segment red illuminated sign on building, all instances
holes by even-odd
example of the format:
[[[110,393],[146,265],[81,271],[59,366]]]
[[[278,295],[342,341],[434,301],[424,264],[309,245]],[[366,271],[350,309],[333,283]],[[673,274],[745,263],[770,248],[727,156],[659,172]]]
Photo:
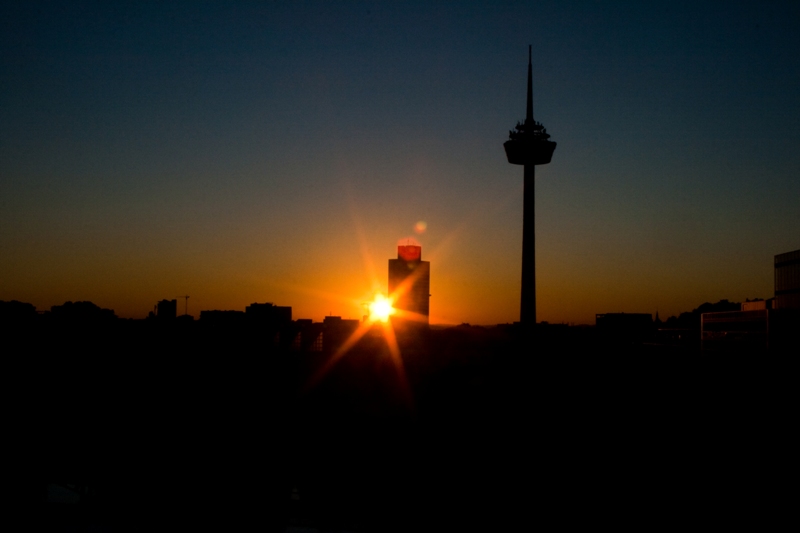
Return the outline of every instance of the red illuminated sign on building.
[[[402,259],[406,261],[419,261],[421,258],[421,246],[409,245],[398,245],[398,259]]]

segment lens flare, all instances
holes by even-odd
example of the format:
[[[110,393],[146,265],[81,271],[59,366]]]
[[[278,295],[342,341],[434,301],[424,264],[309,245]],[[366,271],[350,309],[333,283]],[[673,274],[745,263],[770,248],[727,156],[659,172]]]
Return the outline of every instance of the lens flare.
[[[395,310],[392,306],[392,301],[380,294],[375,296],[374,301],[370,303],[369,307],[370,315],[370,319],[373,321],[387,322],[391,315],[395,314]]]
[[[414,226],[414,231],[418,234],[422,234],[426,231],[427,227],[427,223],[424,221],[418,221]]]

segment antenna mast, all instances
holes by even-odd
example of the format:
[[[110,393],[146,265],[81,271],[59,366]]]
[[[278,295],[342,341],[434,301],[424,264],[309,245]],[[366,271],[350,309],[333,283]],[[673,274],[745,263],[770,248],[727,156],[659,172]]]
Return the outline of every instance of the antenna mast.
[[[177,298],[184,298],[185,300],[185,311],[184,315],[188,315],[188,300],[190,296],[188,295],[184,295],[186,296],[180,296]]]

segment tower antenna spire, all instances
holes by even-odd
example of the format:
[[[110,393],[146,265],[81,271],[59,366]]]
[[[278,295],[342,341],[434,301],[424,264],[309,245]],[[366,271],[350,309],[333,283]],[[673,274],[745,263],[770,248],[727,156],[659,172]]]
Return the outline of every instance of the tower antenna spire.
[[[526,119],[525,121],[526,125],[533,125],[533,108],[532,85],[532,70],[531,51],[532,47],[529,44],[529,62],[528,66],[527,89],[527,106]]]

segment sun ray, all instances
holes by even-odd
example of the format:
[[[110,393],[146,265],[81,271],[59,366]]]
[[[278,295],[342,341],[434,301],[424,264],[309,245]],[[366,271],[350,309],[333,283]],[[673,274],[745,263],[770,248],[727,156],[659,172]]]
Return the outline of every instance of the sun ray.
[[[315,387],[341,358],[356,345],[361,338],[371,329],[373,323],[370,321],[364,321],[359,326],[337,350],[333,354],[323,366],[323,367],[312,376],[306,385],[305,392]]]
[[[371,282],[373,291],[379,290],[379,284],[373,259],[370,255],[366,237],[361,220],[357,212],[352,194],[348,183],[347,191],[348,203],[351,217],[359,244],[360,251],[364,265]]]
[[[270,285],[277,289],[281,289],[299,294],[303,294],[317,297],[321,299],[333,302],[344,303],[358,305],[358,301],[344,295],[312,288],[300,285],[288,283],[280,283],[270,282]]]
[[[394,330],[390,322],[383,323],[384,334],[389,350],[390,356],[394,364],[401,390],[403,394],[403,401],[409,409],[413,408],[413,395],[405,371],[405,367]]]

